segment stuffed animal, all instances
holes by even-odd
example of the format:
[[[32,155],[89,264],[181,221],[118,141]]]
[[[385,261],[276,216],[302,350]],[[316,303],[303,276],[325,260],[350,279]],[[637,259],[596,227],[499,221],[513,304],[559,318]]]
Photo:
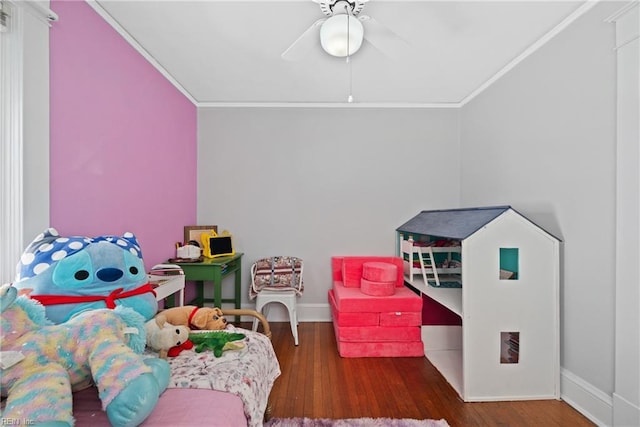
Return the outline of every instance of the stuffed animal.
[[[80,312],[87,310],[103,308],[113,308],[120,305],[132,308],[147,320],[152,319],[157,312],[158,306],[152,287],[148,284],[140,247],[133,233],[126,233],[121,236],[101,236],[92,238],[80,236],[63,237],[53,228],[49,228],[33,240],[23,253],[18,264],[14,286],[45,306],[47,318],[57,324],[64,322]]]
[[[88,386],[92,379],[97,387],[103,407],[111,424],[119,426],[137,426],[149,415],[156,405],[160,394],[168,386],[170,370],[166,361],[156,358],[146,358],[135,352],[126,343],[125,330],[132,327],[138,335],[135,339],[144,343],[144,322],[143,317],[128,308],[92,310],[82,313],[60,325],[55,325],[45,318],[45,308],[39,303],[24,296],[17,296],[17,289],[9,285],[2,285],[0,289],[0,338],[3,354],[16,356],[10,365],[3,368],[0,380],[0,391],[7,397],[2,420],[29,420],[29,424],[45,424],[49,426],[72,426],[74,422],[72,411],[72,392]]]
[[[244,348],[244,343],[237,341],[245,339],[245,335],[241,333],[234,333],[223,331],[209,331],[207,332],[193,333],[189,335],[189,339],[195,344],[195,351],[199,353],[208,349],[212,350],[216,357],[220,357],[225,350],[236,350]]]
[[[176,326],[166,322],[160,326],[155,318],[145,323],[145,327],[148,347],[159,352],[159,358],[167,358],[167,356],[175,357],[183,350],[193,348],[193,344],[189,339],[190,330],[186,326],[180,325]]]
[[[225,329],[227,325],[227,321],[224,317],[221,309],[208,307],[186,306],[180,306],[167,309],[162,311],[156,315],[156,320],[161,324],[165,322],[175,325],[183,325],[188,327],[193,330],[221,330]]]

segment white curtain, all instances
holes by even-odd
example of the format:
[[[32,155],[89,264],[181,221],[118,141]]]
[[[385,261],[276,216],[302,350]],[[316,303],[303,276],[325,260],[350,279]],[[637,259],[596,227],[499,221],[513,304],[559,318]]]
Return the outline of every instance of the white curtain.
[[[23,84],[23,9],[8,1],[2,1],[2,18],[0,22],[0,175],[0,283],[10,282],[13,278],[16,263],[23,249]]]
[[[52,23],[59,17],[48,8],[49,1],[0,0],[3,15],[0,19],[0,260],[0,283],[11,282],[14,277],[16,264],[24,246],[25,240],[29,241],[49,225],[49,45],[49,31]]]

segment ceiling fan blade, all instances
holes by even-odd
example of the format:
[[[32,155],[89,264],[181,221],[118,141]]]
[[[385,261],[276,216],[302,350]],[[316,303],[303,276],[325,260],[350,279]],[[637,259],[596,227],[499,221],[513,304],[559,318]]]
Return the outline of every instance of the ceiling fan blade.
[[[286,60],[293,61],[299,60],[312,50],[313,46],[319,42],[319,30],[321,25],[327,18],[323,18],[316,21],[297,39],[281,54],[281,57]]]
[[[396,59],[412,55],[412,51],[410,43],[392,30],[369,16],[365,15],[358,16],[364,27],[364,38],[377,49],[387,56]]]

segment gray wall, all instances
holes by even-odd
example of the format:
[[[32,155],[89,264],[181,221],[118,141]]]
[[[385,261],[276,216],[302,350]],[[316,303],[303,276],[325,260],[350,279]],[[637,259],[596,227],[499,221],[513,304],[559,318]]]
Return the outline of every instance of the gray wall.
[[[597,6],[462,109],[461,124],[461,201],[463,205],[509,204],[563,240],[563,271],[561,277],[561,366],[610,396],[614,388],[615,198],[615,131],[616,79],[614,26],[603,21],[621,5],[608,2]]]
[[[247,301],[249,265],[259,257],[282,254],[297,255],[305,260],[305,292],[299,303],[300,320],[328,319],[327,292],[331,286],[330,258],[334,255],[395,255],[395,228],[422,210],[457,206],[459,202],[459,171],[458,109],[260,108],[200,108],[198,119],[198,224],[217,224],[233,233],[236,249],[245,253],[244,266],[243,301]]]

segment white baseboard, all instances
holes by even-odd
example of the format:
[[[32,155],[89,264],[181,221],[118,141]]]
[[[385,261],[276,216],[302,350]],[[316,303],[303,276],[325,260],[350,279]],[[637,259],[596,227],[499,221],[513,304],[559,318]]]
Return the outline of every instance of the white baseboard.
[[[331,310],[328,302],[323,304],[298,304],[298,317],[300,322],[331,322],[332,320]]]
[[[297,304],[298,322],[331,322],[332,320],[331,311],[328,303],[317,304]],[[284,306],[280,304],[270,304],[273,306],[270,309],[268,319],[269,322],[289,322],[288,312]],[[243,308],[250,309],[255,309],[255,304],[246,304],[241,307]],[[240,319],[243,321],[251,321],[252,318],[244,316]]]
[[[613,404],[614,410],[613,414],[614,426],[633,426],[635,427],[640,426],[640,407],[615,393],[613,395]]]
[[[613,398],[566,369],[561,368],[561,399],[566,402],[590,420],[599,426],[613,426]]]

